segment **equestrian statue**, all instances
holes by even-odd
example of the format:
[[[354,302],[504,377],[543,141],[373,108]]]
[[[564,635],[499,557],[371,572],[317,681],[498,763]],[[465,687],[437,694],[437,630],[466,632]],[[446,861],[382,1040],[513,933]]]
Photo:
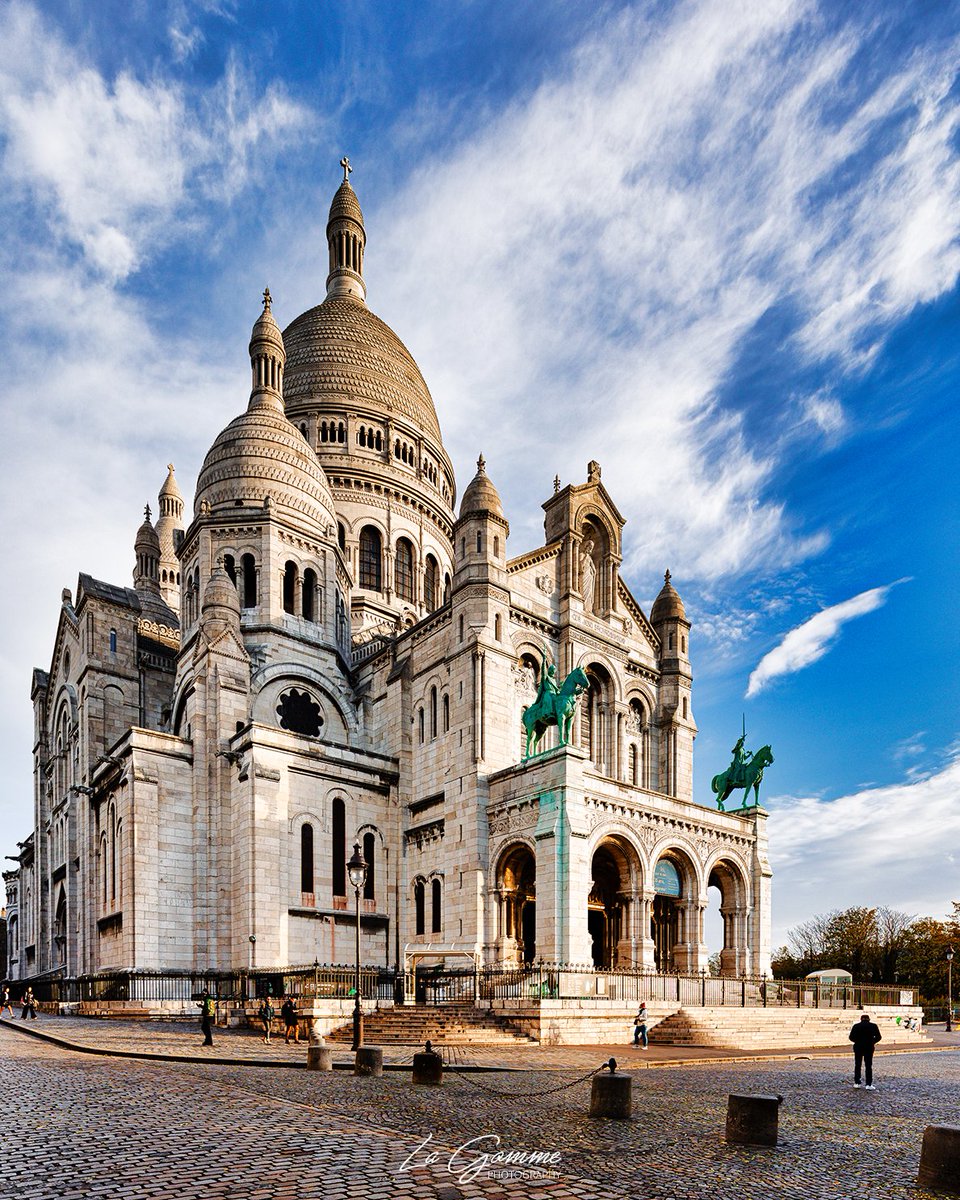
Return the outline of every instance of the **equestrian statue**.
[[[763,777],[764,769],[773,763],[774,759],[770,745],[765,745],[754,753],[744,748],[745,728],[732,751],[733,759],[730,767],[725,771],[713,777],[711,784],[712,791],[717,795],[719,812],[725,811],[724,803],[734,790],[744,789],[744,808],[749,806],[749,792],[752,787],[754,791],[754,806],[759,806],[759,787]]]
[[[545,649],[536,698],[522,713],[522,720],[526,736],[523,759],[535,753],[547,728],[553,725],[558,727],[559,746],[567,745],[569,741],[573,718],[579,696],[589,688],[589,680],[584,670],[578,666],[566,676],[562,683],[558,681],[556,667],[548,658]]]

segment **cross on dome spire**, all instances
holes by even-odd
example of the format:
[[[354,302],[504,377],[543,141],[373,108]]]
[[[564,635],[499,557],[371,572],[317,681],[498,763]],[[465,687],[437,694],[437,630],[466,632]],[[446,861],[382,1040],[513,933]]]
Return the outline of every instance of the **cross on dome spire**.
[[[340,165],[344,172],[344,182],[346,183],[350,182],[348,178],[353,169],[351,165],[348,157],[344,156],[340,161]]]
[[[263,297],[264,311],[270,311],[271,309],[272,299],[269,287],[266,287],[262,295]]]
[[[148,523],[151,519],[151,510],[149,504],[145,505],[144,512],[145,518]]]

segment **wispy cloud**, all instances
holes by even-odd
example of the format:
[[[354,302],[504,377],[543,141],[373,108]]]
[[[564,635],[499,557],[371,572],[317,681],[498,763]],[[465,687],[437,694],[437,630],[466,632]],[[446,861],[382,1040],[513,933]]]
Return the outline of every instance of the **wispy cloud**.
[[[112,280],[121,281],[138,267],[145,253],[156,250],[182,231],[180,223],[196,194],[231,199],[249,178],[253,148],[279,144],[305,122],[306,110],[289,100],[278,85],[258,94],[236,64],[231,64],[223,80],[207,94],[201,107],[191,105],[179,84],[161,79],[144,82],[122,72],[112,81],[81,59],[29,5],[13,4],[5,15],[5,53],[0,67],[0,129],[8,140],[2,169],[9,184],[23,192],[57,235],[80,247],[88,264]]]
[[[750,675],[746,696],[750,698],[758,694],[772,679],[799,671],[823,657],[836,641],[844,625],[851,620],[876,610],[885,604],[890,591],[896,583],[865,591],[845,601],[822,610],[786,634],[780,643],[765,655]]]
[[[780,567],[825,549],[829,530],[799,528],[776,495],[777,439],[756,438],[736,403],[718,402],[748,335],[774,305],[794,314],[784,346],[803,362],[833,361],[840,370],[859,371],[904,312],[948,288],[957,275],[960,189],[955,142],[958,99],[946,86],[956,47],[944,46],[907,59],[880,83],[865,83],[852,68],[865,31],[853,25],[827,36],[819,26],[815,5],[788,0],[747,7],[707,1],[677,7],[652,23],[644,10],[624,13],[586,40],[568,70],[501,114],[465,144],[424,151],[425,165],[370,227],[371,302],[408,337],[441,404],[447,443],[466,462],[482,428],[496,428],[497,446],[487,450],[491,471],[532,512],[548,478],[581,479],[587,458],[600,458],[613,493],[634,518],[627,532],[627,570],[661,570],[664,545],[677,578],[713,578],[753,566]],[[805,419],[830,439],[844,435],[843,409],[824,392],[807,403]],[[537,537],[534,520],[514,526],[516,539]],[[533,407],[548,408],[553,419],[530,426]],[[531,439],[543,477],[531,478]]]
[[[826,908],[883,904],[915,914],[940,916],[946,913],[957,892],[955,850],[960,841],[960,811],[955,800],[960,786],[960,757],[922,780],[870,788],[828,801],[809,798],[776,798],[769,800],[769,827],[771,862],[774,870],[775,938],[782,943],[791,927]]]

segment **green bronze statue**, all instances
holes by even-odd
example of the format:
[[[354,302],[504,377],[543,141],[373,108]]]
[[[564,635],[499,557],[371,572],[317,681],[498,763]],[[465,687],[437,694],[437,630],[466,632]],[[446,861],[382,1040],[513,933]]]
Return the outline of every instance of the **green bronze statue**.
[[[732,762],[727,770],[713,777],[711,784],[712,791],[717,795],[719,812],[725,811],[724,803],[734,790],[743,789],[745,793],[743,807],[749,807],[749,790],[754,789],[754,806],[759,805],[759,788],[765,768],[775,762],[770,745],[764,746],[754,753],[745,749],[745,728],[732,750]]]
[[[537,696],[533,703],[523,710],[522,717],[526,738],[523,758],[527,759],[536,752],[543,735],[547,728],[553,725],[558,726],[559,746],[568,744],[577,701],[582,692],[589,688],[589,681],[583,669],[577,666],[560,684],[557,678],[556,666],[550,662],[545,652],[540,673]]]

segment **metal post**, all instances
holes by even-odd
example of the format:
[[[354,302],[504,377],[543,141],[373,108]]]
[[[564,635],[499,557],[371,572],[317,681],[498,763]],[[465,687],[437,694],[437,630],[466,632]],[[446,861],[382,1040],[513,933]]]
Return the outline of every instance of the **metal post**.
[[[361,979],[360,974],[360,887],[355,887],[356,907],[356,949],[355,972],[355,1001],[353,1017],[353,1050],[357,1051],[363,1043],[363,1018],[360,994]]]
[[[946,956],[947,960],[948,970],[947,1005],[947,1015],[945,1032],[953,1032],[952,1017],[952,963],[954,952],[953,945],[948,947]]]

